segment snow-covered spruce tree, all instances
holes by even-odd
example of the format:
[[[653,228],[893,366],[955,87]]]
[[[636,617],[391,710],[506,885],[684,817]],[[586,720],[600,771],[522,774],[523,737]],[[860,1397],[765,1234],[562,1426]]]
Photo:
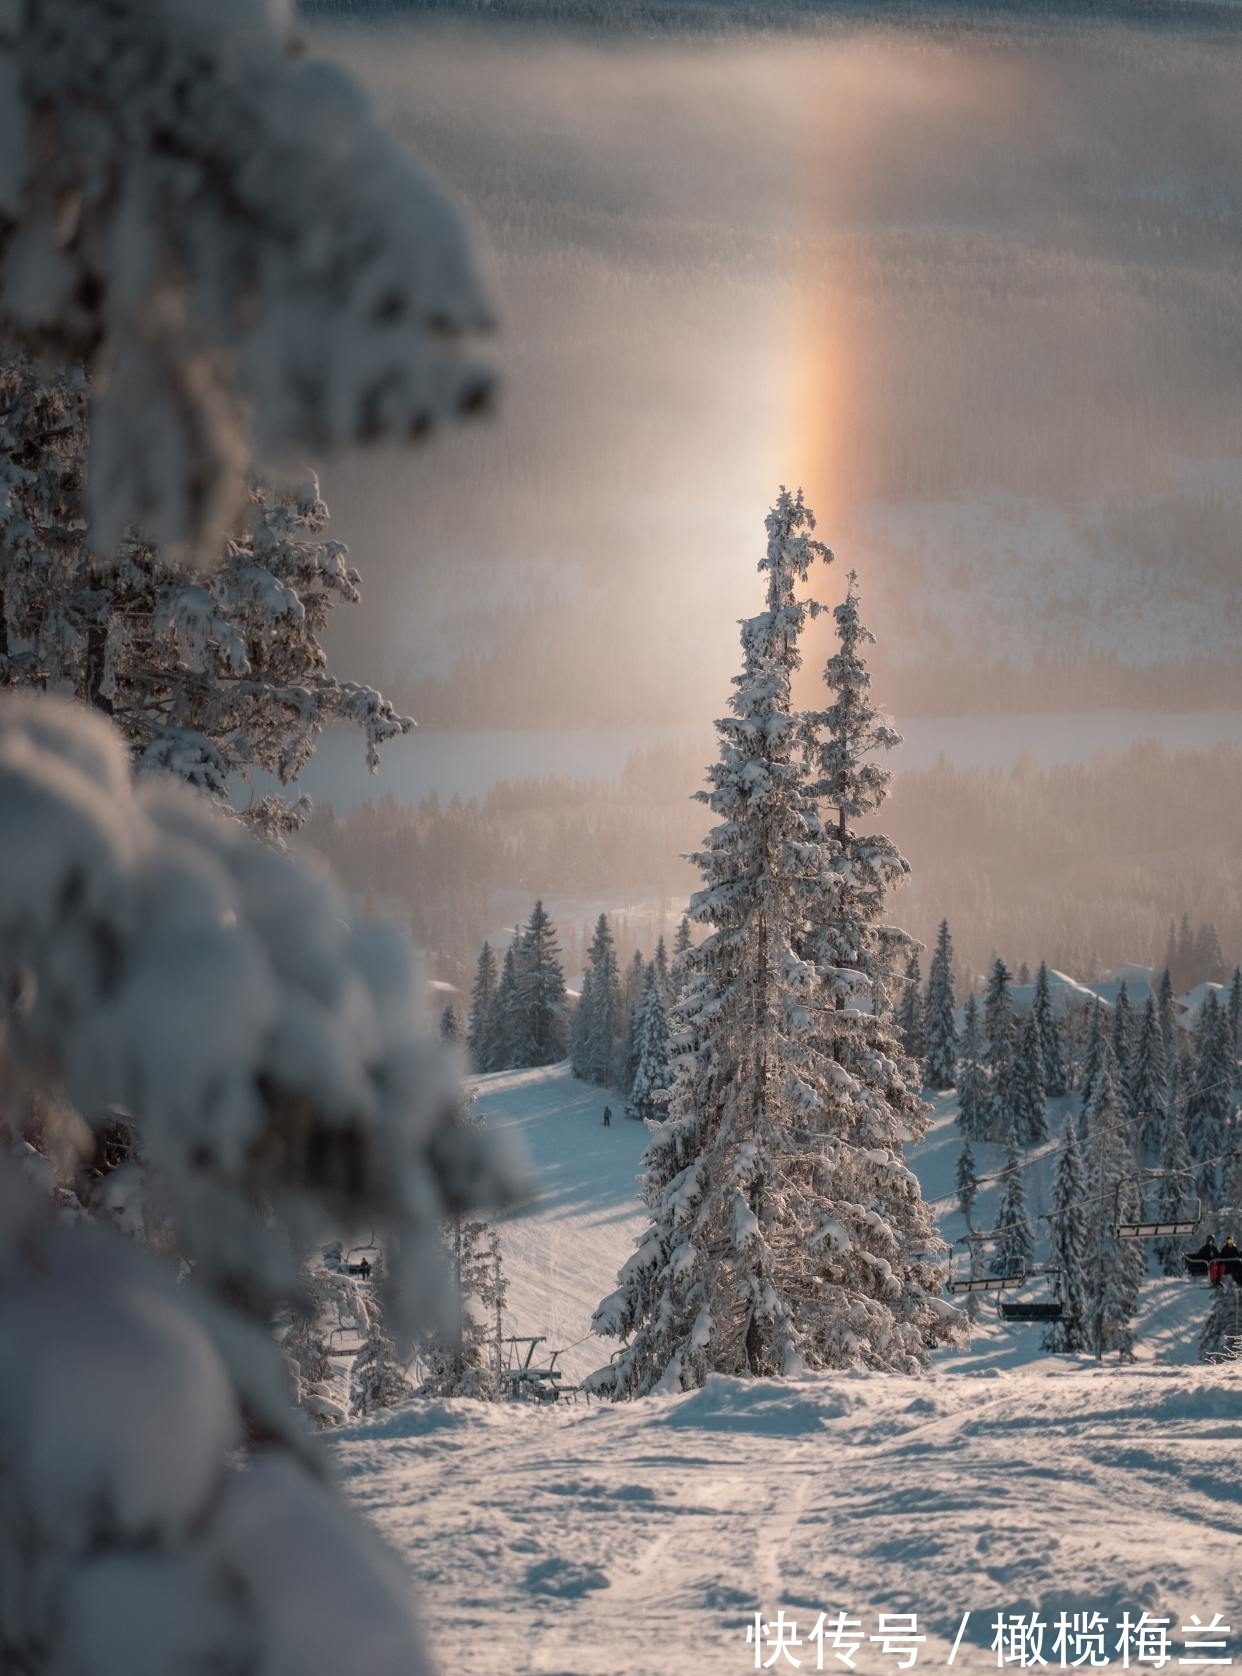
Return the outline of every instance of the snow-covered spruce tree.
[[[1087,1298],[1091,1340],[1099,1355],[1115,1348],[1124,1359],[1130,1352],[1134,1339],[1130,1324],[1135,1309],[1144,1263],[1142,1243],[1117,1236],[1117,1221],[1137,1212],[1134,1151],[1116,1090],[1116,1064],[1110,1041],[1104,1036],[1099,1066],[1086,1116],[1087,1132],[1084,1159],[1087,1171],[1088,1205],[1086,1259]]]
[[[803,625],[817,607],[796,595],[816,558],[829,559],[801,497],[783,490],[766,520],[765,610],[742,625],[743,666],[728,715],[716,723],[721,752],[701,798],[719,819],[695,859],[705,881],[690,909],[709,935],[681,956],[686,996],[677,1013],[690,1047],[673,1088],[670,1119],[654,1135],[643,1165],[652,1223],[593,1319],[598,1333],[629,1338],[615,1365],[616,1396],[695,1387],[712,1371],[767,1376],[813,1367],[860,1365],[910,1370],[924,1365],[928,1345],[956,1336],[959,1317],[937,1297],[942,1247],[900,1149],[923,1128],[925,1110],[912,1089],[916,1069],[901,1058],[885,1001],[885,979],[896,938],[875,924],[885,884],[906,866],[887,839],[858,837],[850,823],[879,802],[887,777],[868,754],[896,737],[868,703],[854,588],[836,614],[841,651],[827,666],[839,702],[821,715],[796,714],[790,697]]]
[[[1242,964],[1235,967],[1231,980],[1226,1010],[1229,1024],[1229,1036],[1235,1068],[1235,1087],[1239,1080],[1239,1073],[1242,1069]]]
[[[1032,1009],[1038,1031],[1043,1063],[1043,1079],[1046,1096],[1051,1099],[1064,1096],[1069,1090],[1065,1050],[1060,1027],[1053,1011],[1047,963],[1041,961],[1036,978]]]
[[[1154,1163],[1159,1159],[1166,1125],[1166,1110],[1168,1102],[1168,1077],[1163,1045],[1153,996],[1149,996],[1136,1032],[1122,1089],[1126,1117],[1137,1139],[1140,1161]]]
[[[0,365],[0,683],[70,693],[110,716],[126,738],[139,768],[167,770],[223,801],[235,783],[262,769],[286,786],[297,779],[325,725],[344,720],[364,731],[368,766],[378,767],[380,745],[414,726],[374,690],[329,674],[322,639],[334,604],[359,600],[359,575],[348,566],[346,548],[325,536],[328,517],[313,474],[281,488],[252,488],[247,515],[221,549],[220,562],[206,573],[171,559],[131,530],[113,552],[97,553],[86,544],[83,492],[86,420],[85,379],[40,380],[25,355]],[[298,825],[304,807],[270,796],[251,805],[246,816],[271,837]]]
[[[1083,1061],[1079,1090],[1080,1112],[1079,1128],[1080,1138],[1085,1139],[1087,1135],[1088,1113],[1095,1097],[1096,1087],[1109,1049],[1108,1038],[1105,1027],[1103,1007],[1098,1000],[1090,1010],[1089,1029]]]
[[[388,1258],[387,1314],[394,1331],[415,1331],[436,1305],[440,1220],[454,1208],[504,1201],[511,1181],[488,1147],[450,1125],[456,1094],[447,1057],[418,1015],[421,984],[401,936],[351,924],[339,893],[173,784],[131,782],[123,740],[99,715],[44,697],[16,695],[0,703],[0,988],[22,1000],[7,1016],[0,1071],[6,1145],[0,1163],[0,1343],[25,1347],[7,1373],[0,1419],[0,1529],[23,1537],[6,1545],[0,1607],[0,1666],[19,1672],[219,1669],[254,1676],[280,1666],[315,1676],[361,1663],[375,1676],[410,1676],[429,1667],[410,1615],[407,1584],[363,1525],[339,1504],[295,1411],[270,1323],[302,1290],[301,1251],[327,1227],[374,1226]],[[112,1110],[127,1112],[143,1159],[142,1201],[168,1255],[147,1251],[102,1224],[68,1225],[9,1162],[35,1087],[58,1095],[43,1102],[47,1149],[66,1179]]]
[[[1016,1128],[1011,1127],[1007,1142],[1007,1154],[1003,1188],[996,1220],[997,1246],[995,1265],[999,1273],[1009,1275],[1024,1273],[1029,1270],[1035,1250],[1036,1233],[1027,1208],[1023,1165]]]
[[[489,943],[485,941],[479,955],[472,989],[466,1039],[467,1050],[472,1068],[479,1073],[495,1068],[491,1062],[494,1055],[491,1037],[492,1009],[498,982],[496,959]]]
[[[953,948],[947,919],[941,921],[935,950],[930,963],[924,1014],[924,1085],[939,1093],[955,1085],[957,1079],[958,1038],[955,1020],[955,1004],[953,982]]]
[[[1169,967],[1165,965],[1157,989],[1157,1013],[1166,1064],[1170,1071],[1178,1049],[1177,1005]]]
[[[924,1003],[919,955],[917,948],[911,954],[904,973],[895,1018],[895,1023],[903,1049],[907,1056],[921,1063],[924,1053],[923,1017]]]
[[[1063,1312],[1059,1320],[1049,1324],[1044,1340],[1044,1349],[1056,1354],[1074,1354],[1090,1348],[1092,1342],[1087,1285],[1084,1268],[1087,1246],[1086,1191],[1075,1123],[1067,1113],[1054,1182],[1050,1254],[1050,1265],[1057,1273],[1057,1285]]]
[[[1159,1220],[1175,1221],[1186,1217],[1191,1201],[1195,1198],[1194,1175],[1185,1136],[1180,1090],[1176,1085],[1170,1090],[1164,1115],[1160,1150],[1156,1157],[1165,1174],[1160,1184]],[[1154,1243],[1155,1258],[1166,1278],[1185,1276],[1184,1241],[1180,1235],[1159,1236]]]
[[[1219,1004],[1215,990],[1208,990],[1201,1008],[1195,1040],[1192,1078],[1187,1095],[1185,1121],[1187,1144],[1205,1202],[1212,1207],[1218,1206],[1223,1183],[1220,1156],[1224,1151],[1232,1120],[1233,1067],[1229,1041],[1227,1013]]]
[[[1037,1022],[1032,1011],[1027,1016],[1020,1030],[1017,1049],[1011,1061],[1009,1099],[1011,1120],[1015,1126],[1020,1144],[1026,1147],[1038,1145],[1048,1138],[1047,1105],[1043,1081],[1043,1058]]]
[[[614,1085],[618,1055],[624,1032],[622,989],[615,942],[606,914],[600,913],[588,953],[589,991],[584,981],[583,998],[578,1010],[582,1017],[581,1034],[582,1047],[581,1068],[575,1067],[576,1073],[592,1083],[605,1087]]]
[[[960,1211],[968,1230],[973,1231],[973,1209],[978,1197],[979,1185],[975,1169],[975,1163],[969,1137],[963,1133],[955,1175],[955,1182]]]
[[[690,920],[688,915],[683,915],[680,921],[675,935],[673,956],[675,964],[693,947],[693,934]]]
[[[654,962],[647,969],[644,990],[638,1009],[636,1068],[627,1104],[627,1115],[650,1124],[664,1119],[668,1116],[668,1096],[673,1080],[669,1025],[657,969]]]
[[[1118,1088],[1124,1089],[1130,1070],[1130,1062],[1135,1036],[1135,1018],[1126,983],[1123,979],[1119,986],[1113,1010],[1111,1024],[1111,1044],[1117,1067]]]
[[[672,977],[669,958],[664,937],[661,935],[657,941],[654,963],[661,998],[666,1008],[672,1004],[674,997]]]
[[[976,997],[971,993],[965,1003],[958,1077],[958,1122],[964,1137],[975,1142],[989,1139],[990,1093],[987,1075],[982,1063],[982,1044]]]
[[[536,902],[522,934],[516,956],[513,1013],[516,1035],[514,1064],[534,1067],[555,1063],[567,1054],[568,1030],[565,987],[555,929],[540,900]]]
[[[1012,1088],[1012,1068],[1017,1039],[1010,973],[1003,960],[997,956],[991,969],[983,997],[984,1064],[988,1077],[991,1108],[988,1119],[988,1137],[995,1142],[1004,1144],[1014,1119],[1011,1106]]]
[[[107,370],[95,389],[88,471],[95,546],[108,552],[134,524],[160,544],[212,556],[242,506],[248,460],[419,434],[440,420],[481,406],[492,381],[462,350],[489,315],[459,217],[435,184],[375,123],[367,101],[344,73],[302,52],[275,9],[255,0],[196,9],[174,0],[18,0],[0,18],[0,67],[5,123],[0,152],[0,331],[58,366]]]
[[[521,928],[515,926],[513,936],[506,950],[488,1017],[487,1038],[489,1044],[488,1069],[503,1069],[521,1064],[520,1045],[522,1030],[519,1008],[518,978],[521,956]]]
[[[638,1064],[640,1011],[644,988],[646,967],[640,950],[636,949],[625,971],[622,986],[621,1004],[625,1028],[617,1051],[615,1077],[616,1084],[628,1096],[632,1088]]]

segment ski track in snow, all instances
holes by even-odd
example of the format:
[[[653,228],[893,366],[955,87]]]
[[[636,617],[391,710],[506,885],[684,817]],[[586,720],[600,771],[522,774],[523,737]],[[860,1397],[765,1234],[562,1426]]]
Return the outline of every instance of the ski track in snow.
[[[923,1642],[915,1668],[944,1668],[963,1612],[972,1614],[954,1669],[972,1673],[998,1668],[990,1646],[996,1614],[1038,1609],[1051,1626],[1060,1610],[1167,1614],[1176,1644],[1189,1614],[1225,1614],[1234,1659],[1241,1661],[1238,1518],[1242,1495],[1242,1368],[1201,1368],[1192,1361],[1206,1293],[1179,1280],[1148,1283],[1135,1367],[1039,1356],[1038,1329],[1005,1330],[985,1315],[970,1352],[941,1357],[920,1380],[842,1373],[774,1383],[714,1379],[703,1391],[624,1404],[412,1403],[331,1435],[332,1454],[347,1491],[404,1559],[442,1669],[470,1676],[642,1676],[754,1669],[745,1631],[758,1607],[768,1619],[783,1608],[805,1639],[820,1611],[862,1619],[854,1670],[868,1676],[899,1669],[899,1655],[870,1642],[880,1613],[917,1613]],[[622,1117],[622,1102],[556,1068],[476,1078],[479,1110],[525,1143],[541,1199],[499,1223],[510,1289],[506,1331],[547,1332],[554,1347],[578,1340],[645,1222],[633,1183],[646,1132]],[[930,1199],[948,1193],[955,1156],[951,1101],[941,1100],[926,1142],[910,1154]],[[563,1357],[573,1380],[607,1360],[608,1341],[589,1340]],[[804,1670],[816,1669],[815,1646],[791,1648]],[[826,1647],[823,1669],[851,1668]],[[605,1102],[615,1113],[610,1130],[599,1122]],[[1056,1668],[1050,1627],[1043,1656]]]

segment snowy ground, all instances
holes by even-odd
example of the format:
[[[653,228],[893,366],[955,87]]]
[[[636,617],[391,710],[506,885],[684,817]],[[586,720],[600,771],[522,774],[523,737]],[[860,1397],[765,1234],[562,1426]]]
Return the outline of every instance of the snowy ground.
[[[1167,1617],[1176,1657],[1241,1657],[1238,1522],[1242,1500],[1242,1369],[1202,1369],[1190,1361],[1207,1298],[1186,1282],[1151,1281],[1145,1294],[1139,1364],[1123,1369],[1038,1355],[1038,1328],[1010,1330],[985,1317],[970,1353],[944,1358],[920,1381],[843,1374],[781,1385],[715,1380],[701,1393],[622,1405],[412,1404],[333,1435],[333,1453],[348,1490],[404,1557],[446,1672],[641,1676],[754,1669],[745,1626],[783,1609],[805,1644],[788,1649],[803,1670],[817,1668],[818,1646],[805,1642],[820,1612],[860,1619],[862,1638],[851,1667],[866,1674],[908,1667],[910,1652],[870,1642],[882,1614],[917,1614],[918,1667],[945,1667],[964,1612],[972,1613],[953,1667],[970,1672],[996,1669],[995,1616],[1039,1611],[1048,1625],[1041,1653],[1051,1669],[1063,1663],[1054,1639],[1057,1614],[1099,1612],[1109,1623],[1107,1660],[1122,1669],[1115,1642],[1123,1612]],[[604,1361],[608,1346],[579,1340],[642,1221],[632,1186],[644,1133],[618,1114],[607,1131],[599,1123],[605,1096],[558,1069],[478,1078],[479,1109],[524,1140],[543,1191],[537,1206],[500,1224],[510,1288],[509,1331],[547,1332],[573,1378]],[[949,1190],[954,1152],[950,1113],[942,1109],[916,1161],[930,1199]],[[1182,1627],[1221,1612],[1230,1647],[1186,1651]],[[1067,1647],[1064,1662],[1089,1667],[1086,1640]],[[851,1669],[830,1643],[821,1668]],[[795,1669],[782,1651],[769,1668]]]

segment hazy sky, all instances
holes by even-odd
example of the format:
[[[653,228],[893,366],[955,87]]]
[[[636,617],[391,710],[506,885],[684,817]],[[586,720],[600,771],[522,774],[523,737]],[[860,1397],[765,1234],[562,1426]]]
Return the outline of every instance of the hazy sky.
[[[856,565],[894,706],[933,705],[940,682],[955,707],[1030,702],[1008,668],[1056,651],[1098,676],[1099,697],[1191,698],[1235,657],[1242,628],[1242,98],[1242,39],[1138,32],[838,33],[829,39],[644,43],[491,31],[445,32],[412,27],[324,31],[323,40],[361,72],[396,125],[473,209],[504,321],[494,349],[506,386],[499,415],[472,435],[449,434],[418,458],[391,456],[325,470],[324,491],[364,578],[366,600],[335,638],[341,670],[404,688],[471,655],[474,720],[698,717],[719,712],[738,656],[734,619],[755,609],[763,515],[781,481],[802,482],[840,559],[819,590],[835,598]],[[1181,686],[1130,673],[1177,660]]]

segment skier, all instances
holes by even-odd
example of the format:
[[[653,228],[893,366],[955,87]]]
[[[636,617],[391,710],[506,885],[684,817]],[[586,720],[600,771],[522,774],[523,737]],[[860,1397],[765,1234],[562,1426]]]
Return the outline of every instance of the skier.
[[[1202,1247],[1194,1252],[1187,1253],[1185,1259],[1188,1273],[1192,1275],[1208,1274],[1210,1264],[1218,1257],[1218,1248],[1214,1237],[1209,1234]]]
[[[603,1126],[607,1127],[611,1126],[611,1119],[612,1115],[610,1106],[605,1105],[603,1112],[603,1119],[602,1117]]]
[[[1219,1279],[1214,1280],[1213,1284],[1219,1284],[1226,1278],[1232,1278],[1236,1284],[1242,1284],[1242,1252],[1231,1234],[1221,1248],[1216,1262],[1211,1267],[1219,1270]]]

